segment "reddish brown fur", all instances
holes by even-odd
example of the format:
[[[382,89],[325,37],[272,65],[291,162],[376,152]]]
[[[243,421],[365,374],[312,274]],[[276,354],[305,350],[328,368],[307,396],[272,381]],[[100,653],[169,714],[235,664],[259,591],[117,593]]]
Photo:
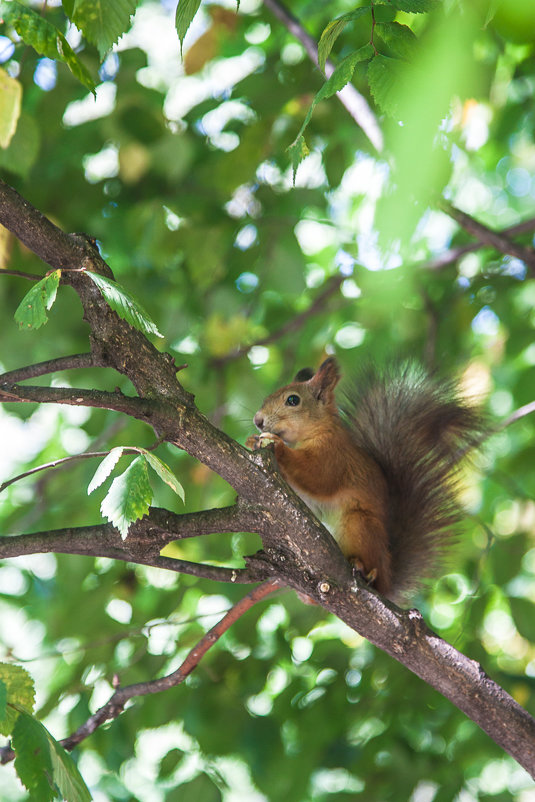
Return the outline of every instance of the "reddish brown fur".
[[[310,370],[300,371],[295,381],[267,397],[253,421],[263,434],[250,437],[246,444],[254,450],[272,442],[281,474],[319,516],[327,520],[344,555],[385,595],[397,599],[416,587],[423,576],[433,573],[438,560],[451,542],[452,526],[460,519],[452,484],[458,458],[478,441],[484,428],[480,413],[459,400],[453,382],[436,382],[416,365],[409,363],[391,367],[382,372],[370,370],[363,374],[347,396],[343,420],[336,406],[334,392],[340,377],[336,360],[328,358],[314,375]]]

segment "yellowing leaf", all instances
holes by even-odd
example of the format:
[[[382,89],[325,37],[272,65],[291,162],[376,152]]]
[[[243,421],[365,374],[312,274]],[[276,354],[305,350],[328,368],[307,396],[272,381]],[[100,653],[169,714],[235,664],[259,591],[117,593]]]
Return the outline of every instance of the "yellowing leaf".
[[[20,114],[22,95],[22,87],[19,81],[11,77],[2,69],[0,69],[0,147],[7,148],[15,132]]]

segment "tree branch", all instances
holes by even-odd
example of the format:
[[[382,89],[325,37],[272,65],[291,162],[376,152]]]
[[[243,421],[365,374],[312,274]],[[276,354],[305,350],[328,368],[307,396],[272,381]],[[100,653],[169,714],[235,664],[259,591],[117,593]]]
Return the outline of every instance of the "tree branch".
[[[523,261],[532,272],[535,272],[535,250],[531,247],[526,247],[515,243],[509,237],[502,233],[497,232],[487,227],[469,215],[450,204],[444,201],[440,204],[440,208],[457,222],[463,228],[478,239],[483,246],[491,247],[502,253],[513,256]]]
[[[13,370],[0,374],[0,385],[8,383],[14,383],[59,371],[82,368],[88,368],[97,366],[91,353],[73,355],[52,359]]]
[[[79,293],[90,330],[91,351],[98,364],[114,367],[132,380],[140,398],[96,391],[4,385],[0,388],[0,399],[11,401],[51,402],[100,406],[129,414],[150,424],[156,433],[184,449],[217,472],[237,490],[243,504],[256,516],[256,529],[262,536],[265,553],[249,561],[249,572],[252,567],[309,596],[437,689],[480,725],[499,744],[535,776],[535,721],[480,670],[478,665],[449,646],[426,627],[416,611],[403,612],[390,603],[385,603],[354,575],[335,542],[303,503],[273,469],[273,456],[267,452],[250,453],[215,427],[194,407],[193,398],[176,380],[174,363],[166,354],[160,354],[142,334],[135,330],[111,311],[90,279],[83,272],[62,272],[62,279]],[[95,265],[103,271],[108,270],[92,246],[82,238],[62,234],[45,221],[41,243],[34,210],[5,193],[0,182],[0,220],[17,232],[27,221],[31,231],[23,240],[53,266],[61,266],[66,252],[80,257],[77,267]],[[137,523],[131,530],[136,540],[120,541],[118,533],[109,524],[101,528],[98,545],[94,539],[95,527],[63,531],[59,550],[116,556],[133,562],[169,560],[158,555],[166,534],[150,521]],[[0,539],[0,546],[6,550],[53,551],[50,532],[42,535]],[[21,219],[15,219],[6,197],[10,198]],[[195,570],[205,570],[222,572],[215,566],[198,566]],[[246,520],[235,510],[233,524]],[[178,560],[164,567],[179,566]],[[227,574],[228,581],[239,580]]]
[[[468,253],[474,252],[482,249],[488,246],[483,241],[478,241],[450,249],[439,256],[429,261],[422,263],[421,267],[430,270],[439,270],[458,260]],[[498,231],[497,233],[508,238],[535,230],[535,218],[530,218],[520,223]]]
[[[122,412],[142,420],[150,419],[153,413],[151,402],[134,396],[127,396],[119,391],[112,392],[84,389],[40,386],[34,386],[0,383],[0,402],[47,403],[55,403],[76,406],[84,406],[107,409]]]
[[[66,750],[71,750],[82,741],[91,735],[105,722],[116,718],[122,713],[127,702],[132,698],[161,692],[181,684],[198,665],[201,659],[233,624],[256,604],[279,589],[281,585],[275,580],[269,580],[252,590],[231,608],[215,626],[210,629],[190,651],[180,667],[170,674],[159,679],[133,684],[116,690],[106,704],[99,709],[71,735],[60,742]],[[9,747],[4,747],[0,752],[0,761],[3,765],[14,759],[16,753]]]
[[[300,330],[306,321],[313,316],[324,307],[332,295],[334,295],[339,289],[346,277],[342,275],[331,276],[325,283],[321,291],[307,309],[293,317],[277,329],[265,337],[257,340],[252,344],[243,346],[223,356],[213,359],[212,362],[215,368],[220,368],[229,362],[240,358],[249,352],[254,346],[264,346],[277,341],[288,334]]]
[[[348,83],[344,88],[337,93],[338,98],[379,153],[383,150],[383,136],[375,116],[364,97],[358,92],[352,84]],[[300,41],[311,61],[317,66],[319,65],[317,44],[313,37],[305,30],[297,18],[289,12],[287,8],[278,0],[264,0],[264,4],[282,23],[293,36]],[[336,68],[329,59],[325,66],[325,74],[328,79]]]

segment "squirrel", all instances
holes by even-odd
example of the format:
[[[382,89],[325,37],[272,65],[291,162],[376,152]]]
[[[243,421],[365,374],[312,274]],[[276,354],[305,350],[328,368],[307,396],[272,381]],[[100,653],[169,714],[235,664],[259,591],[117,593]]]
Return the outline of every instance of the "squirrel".
[[[293,382],[267,396],[253,421],[261,433],[248,438],[245,445],[253,451],[272,444],[279,470],[285,480],[329,528],[347,560],[381,594],[394,601],[402,600],[433,572],[448,549],[460,512],[455,495],[456,465],[467,450],[480,442],[483,418],[478,409],[462,401],[453,382],[438,382],[417,364],[406,363],[379,372],[369,368],[345,395],[345,402],[339,411],[334,391],[342,375],[335,357],[328,357],[315,372],[308,368],[298,372]]]

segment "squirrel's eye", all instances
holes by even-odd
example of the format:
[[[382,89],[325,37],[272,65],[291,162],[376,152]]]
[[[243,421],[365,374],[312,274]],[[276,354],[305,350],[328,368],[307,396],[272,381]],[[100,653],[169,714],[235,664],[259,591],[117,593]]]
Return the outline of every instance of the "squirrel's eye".
[[[291,406],[298,406],[300,402],[300,398],[297,394],[293,394],[288,396],[285,402],[286,405]]]

